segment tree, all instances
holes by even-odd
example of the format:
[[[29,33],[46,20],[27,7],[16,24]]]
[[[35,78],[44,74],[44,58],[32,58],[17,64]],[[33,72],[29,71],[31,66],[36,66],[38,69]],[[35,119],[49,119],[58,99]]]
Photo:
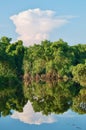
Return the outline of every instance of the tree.
[[[86,87],[86,64],[79,64],[76,66],[72,67],[72,72],[74,80],[82,84],[84,81]]]

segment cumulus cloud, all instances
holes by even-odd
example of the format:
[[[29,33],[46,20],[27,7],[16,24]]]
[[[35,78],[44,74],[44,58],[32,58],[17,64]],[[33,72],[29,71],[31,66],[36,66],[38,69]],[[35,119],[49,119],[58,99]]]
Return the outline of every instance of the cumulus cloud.
[[[30,9],[19,13],[19,14],[11,16],[10,18],[13,22],[16,27],[16,32],[19,36],[18,35],[18,39],[20,39],[24,41],[24,45],[27,46],[35,44],[33,43],[39,44],[40,42],[41,41],[46,39],[50,39],[50,37],[49,37],[51,32],[55,30],[53,29],[57,29],[70,21],[68,20],[72,17],[70,16],[58,16],[57,17],[56,12],[55,12],[51,10],[42,10],[38,8],[36,9]]]
[[[41,112],[37,112],[35,113],[30,102],[28,100],[28,102],[25,106],[23,110],[23,112],[19,113],[21,112],[17,112],[15,111],[11,117],[15,119],[19,119],[21,121],[25,123],[32,124],[37,124],[38,125],[44,123],[52,123],[56,121],[56,118],[55,120],[54,115],[50,115],[48,116],[42,115],[42,113]]]

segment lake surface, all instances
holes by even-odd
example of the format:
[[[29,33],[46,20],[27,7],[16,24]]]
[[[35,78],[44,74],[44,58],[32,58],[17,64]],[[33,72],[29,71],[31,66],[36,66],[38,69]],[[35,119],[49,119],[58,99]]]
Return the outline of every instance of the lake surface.
[[[0,90],[0,115],[1,113],[0,122],[0,130],[48,130],[46,129],[53,130],[86,130],[86,86],[81,86],[78,84],[71,81],[63,82],[62,81],[56,82],[49,82],[39,81],[41,82],[36,83],[38,82],[29,83],[29,85],[11,85],[5,86],[1,85]]]

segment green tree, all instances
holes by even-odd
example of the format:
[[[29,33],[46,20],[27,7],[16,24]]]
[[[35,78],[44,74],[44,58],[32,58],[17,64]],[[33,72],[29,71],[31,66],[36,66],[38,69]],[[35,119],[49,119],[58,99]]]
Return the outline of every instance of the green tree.
[[[76,66],[72,67],[72,72],[74,80],[77,81],[82,84],[84,83],[86,87],[86,64],[79,64]]]

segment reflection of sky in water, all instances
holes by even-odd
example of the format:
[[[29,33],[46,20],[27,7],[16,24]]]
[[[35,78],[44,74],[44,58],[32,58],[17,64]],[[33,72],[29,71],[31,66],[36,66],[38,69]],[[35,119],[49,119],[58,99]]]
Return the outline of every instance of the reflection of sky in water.
[[[46,129],[53,130],[86,130],[86,115],[79,115],[75,113],[70,110],[64,113],[65,114],[60,114],[58,115],[52,114],[48,116],[45,116],[41,114],[41,112],[34,113],[36,112],[34,112],[32,107],[29,101],[25,106],[24,109],[25,110],[21,113],[17,112],[14,112],[12,116],[11,115],[11,119],[9,116],[5,118],[1,118],[0,121],[0,130],[48,130]]]

